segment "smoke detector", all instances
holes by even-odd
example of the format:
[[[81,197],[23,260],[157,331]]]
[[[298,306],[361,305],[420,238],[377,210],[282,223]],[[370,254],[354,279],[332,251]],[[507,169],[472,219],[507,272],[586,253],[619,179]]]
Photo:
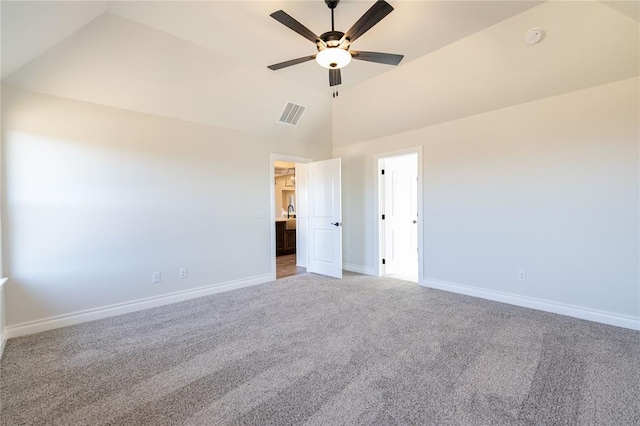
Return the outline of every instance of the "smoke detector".
[[[533,45],[537,44],[542,40],[544,36],[544,32],[542,29],[534,28],[529,30],[526,34],[524,39],[525,43],[529,45]]]

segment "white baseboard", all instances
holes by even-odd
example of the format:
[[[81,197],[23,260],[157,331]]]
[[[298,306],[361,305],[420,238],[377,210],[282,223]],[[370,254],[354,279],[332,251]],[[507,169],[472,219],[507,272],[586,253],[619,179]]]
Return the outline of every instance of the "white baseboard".
[[[86,322],[170,304],[200,297],[274,281],[272,274],[266,274],[245,279],[236,280],[188,290],[181,291],[153,297],[76,312],[23,323],[6,327],[6,338],[12,338]]]
[[[372,268],[368,268],[360,265],[358,265],[343,263],[343,270],[357,273],[366,275],[377,276],[377,275],[376,271]]]
[[[502,292],[474,287],[427,278],[424,278],[419,284],[423,286],[442,290],[510,304],[543,311],[611,325],[636,330],[640,330],[640,318],[566,304]]]
[[[7,339],[8,339],[7,334],[6,332],[2,332],[0,335],[0,358],[1,360],[2,356],[6,343]]]

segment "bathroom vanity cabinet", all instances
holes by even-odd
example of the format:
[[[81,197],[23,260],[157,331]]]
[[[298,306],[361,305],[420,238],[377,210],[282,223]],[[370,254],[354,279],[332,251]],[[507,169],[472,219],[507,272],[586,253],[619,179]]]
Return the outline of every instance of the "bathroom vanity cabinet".
[[[284,254],[284,247],[285,231],[286,223],[283,221],[276,221],[275,224],[276,256],[280,256]]]
[[[295,220],[279,220],[275,222],[276,250],[276,256],[287,255],[296,253],[296,237]]]

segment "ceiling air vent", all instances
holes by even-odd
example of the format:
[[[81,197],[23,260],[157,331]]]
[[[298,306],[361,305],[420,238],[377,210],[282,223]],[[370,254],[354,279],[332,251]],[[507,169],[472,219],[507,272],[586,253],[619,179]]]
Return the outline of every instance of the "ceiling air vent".
[[[280,115],[279,114],[278,122],[289,125],[294,126],[298,126],[303,116],[307,109],[307,107],[288,101],[285,105]]]

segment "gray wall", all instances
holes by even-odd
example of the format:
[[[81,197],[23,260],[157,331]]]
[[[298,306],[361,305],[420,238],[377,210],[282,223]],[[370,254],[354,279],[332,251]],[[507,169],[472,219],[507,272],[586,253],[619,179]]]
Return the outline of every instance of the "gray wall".
[[[422,256],[424,271],[423,281],[439,281],[545,300],[635,318],[640,318],[639,259],[639,116],[638,78],[622,81],[348,146],[335,148],[334,156],[343,157],[345,263],[367,270],[376,269],[374,230],[378,222],[374,216],[374,155],[419,146],[423,148],[423,208],[424,250]],[[527,282],[517,282],[517,270],[527,271]]]
[[[303,142],[279,142],[249,134],[3,87],[2,133],[4,160],[3,167],[4,273],[11,278],[6,288],[7,324],[11,325],[199,287],[271,274],[270,243],[270,192],[274,190],[270,178],[270,152],[324,159],[331,155],[330,141],[323,145]],[[152,274],[156,271],[162,272],[162,283],[152,285]],[[189,268],[189,278],[181,281],[178,274],[180,268]],[[264,217],[257,218],[257,210],[264,210]]]

